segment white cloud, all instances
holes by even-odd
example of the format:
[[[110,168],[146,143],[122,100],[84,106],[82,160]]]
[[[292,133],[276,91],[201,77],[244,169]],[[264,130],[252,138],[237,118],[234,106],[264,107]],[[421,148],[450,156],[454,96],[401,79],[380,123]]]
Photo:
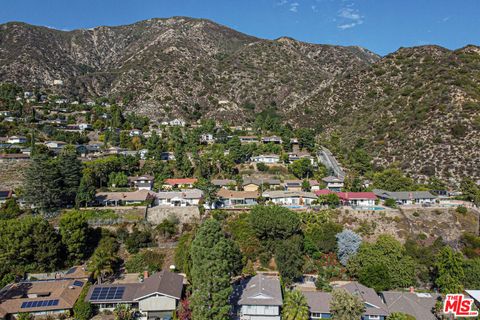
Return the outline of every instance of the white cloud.
[[[350,7],[345,7],[340,9],[338,13],[338,17],[343,23],[337,26],[339,29],[343,30],[352,28],[357,26],[363,24],[364,20],[364,18],[360,13],[359,11]]]
[[[279,6],[283,6],[287,4],[289,2],[286,0],[281,0],[277,2],[276,5]]]
[[[289,11],[294,12],[296,12],[294,13],[298,12],[299,3],[298,2],[294,2],[290,4],[290,6]]]

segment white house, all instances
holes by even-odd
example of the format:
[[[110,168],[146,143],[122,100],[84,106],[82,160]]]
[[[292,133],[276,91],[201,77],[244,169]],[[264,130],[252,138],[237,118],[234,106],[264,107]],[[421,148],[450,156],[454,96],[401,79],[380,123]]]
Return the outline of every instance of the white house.
[[[2,116],[7,117],[11,115],[11,112],[7,110],[4,110],[0,111],[0,116]]]
[[[313,201],[317,200],[317,196],[313,193],[309,192],[297,191],[267,191],[263,193],[263,197],[267,200],[277,205],[288,206],[307,206],[311,205]]]
[[[68,143],[61,141],[47,141],[44,143],[48,148],[52,149],[56,149],[63,148]]]
[[[87,130],[91,130],[92,129],[92,125],[87,123],[80,123],[79,125],[78,123],[78,128],[83,131]]]
[[[215,141],[213,134],[209,133],[205,133],[200,136],[200,142],[203,143],[214,143]]]
[[[275,276],[269,276],[262,274],[257,274],[257,275],[249,279],[241,281],[234,289],[234,295],[232,296],[233,304],[236,305],[237,314],[240,320],[281,320],[281,308],[283,304],[283,301],[279,278]]]
[[[389,199],[393,199],[397,204],[402,205],[416,205],[414,204],[423,205],[430,205],[435,203],[437,197],[433,195],[427,191],[410,191],[392,192],[384,190],[378,189],[374,189],[373,191],[377,197],[383,200]]]
[[[138,129],[132,129],[131,131],[130,129],[129,136],[132,137],[137,136],[141,136],[142,134],[142,130]]]
[[[326,188],[329,190],[339,192],[344,186],[344,179],[341,177],[331,176],[329,176],[322,179],[323,182],[326,183]]]
[[[198,189],[183,189],[179,191],[172,191],[158,192],[156,195],[157,201],[156,199],[156,204],[160,206],[180,207],[193,206],[198,206],[200,201],[203,196],[203,192]]]
[[[184,127],[186,123],[183,119],[174,119],[170,121],[169,120],[169,125],[172,126],[180,126]]]
[[[143,176],[129,177],[128,179],[131,185],[132,185],[138,190],[152,190],[154,182],[154,177],[150,175],[141,175]]]
[[[8,138],[6,142],[10,144],[22,144],[27,142],[27,138],[23,136],[12,136]]]
[[[251,162],[258,163],[272,164],[279,163],[280,161],[280,157],[277,155],[261,155],[257,156],[251,157]]]

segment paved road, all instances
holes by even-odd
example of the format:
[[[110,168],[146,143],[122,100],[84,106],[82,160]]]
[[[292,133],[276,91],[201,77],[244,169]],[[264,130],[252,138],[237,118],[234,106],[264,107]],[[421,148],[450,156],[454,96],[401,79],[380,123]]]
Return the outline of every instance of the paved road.
[[[321,149],[318,153],[318,160],[330,170],[334,173],[335,176],[344,178],[345,174],[343,170],[340,166],[338,162],[331,152],[326,148],[322,146],[322,151]]]

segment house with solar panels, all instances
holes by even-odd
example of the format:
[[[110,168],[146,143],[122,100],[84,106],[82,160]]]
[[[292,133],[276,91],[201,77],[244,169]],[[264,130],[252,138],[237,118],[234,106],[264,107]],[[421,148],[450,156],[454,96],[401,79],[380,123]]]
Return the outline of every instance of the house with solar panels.
[[[28,313],[34,316],[57,316],[70,312],[78,298],[86,281],[71,279],[59,279],[54,280],[25,281],[8,285],[0,290],[0,319],[11,319],[16,317],[21,313]]]
[[[133,309],[137,310],[143,315],[142,319],[157,319],[164,320],[171,319],[174,311],[175,311],[182,296],[183,288],[183,276],[167,271],[162,271],[145,278],[143,282],[127,283],[121,283],[94,285],[89,289],[86,300],[97,307],[99,311],[108,310],[113,310],[118,304],[127,304]]]

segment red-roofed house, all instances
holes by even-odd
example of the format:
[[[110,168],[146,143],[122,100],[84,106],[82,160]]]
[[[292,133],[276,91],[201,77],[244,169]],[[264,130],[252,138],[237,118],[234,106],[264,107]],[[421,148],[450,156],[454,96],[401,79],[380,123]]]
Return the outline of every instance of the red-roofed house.
[[[336,192],[339,197],[343,205],[358,206],[374,206],[377,198],[375,194],[372,192]]]
[[[174,178],[170,179],[166,179],[163,185],[163,189],[181,188],[184,189],[189,188],[193,188],[193,184],[195,184],[198,180],[195,178],[179,178],[177,179]]]

